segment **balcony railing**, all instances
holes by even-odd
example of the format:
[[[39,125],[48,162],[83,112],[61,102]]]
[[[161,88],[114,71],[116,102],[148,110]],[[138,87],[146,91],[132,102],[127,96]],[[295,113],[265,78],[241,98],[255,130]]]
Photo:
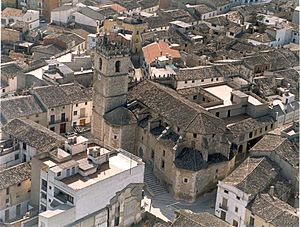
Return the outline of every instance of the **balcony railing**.
[[[67,203],[67,199],[65,195],[60,193],[56,194],[55,193],[54,198],[55,198],[64,203]]]
[[[219,208],[224,209],[222,210],[228,211],[228,206],[220,203],[219,206]]]
[[[61,123],[68,122],[68,118],[63,118],[65,119],[60,119],[52,121],[50,119],[49,124],[50,125]]]

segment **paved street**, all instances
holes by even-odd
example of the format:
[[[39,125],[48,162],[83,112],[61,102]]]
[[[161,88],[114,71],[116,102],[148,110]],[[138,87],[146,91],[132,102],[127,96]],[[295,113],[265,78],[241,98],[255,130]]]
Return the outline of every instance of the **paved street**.
[[[145,174],[145,181],[151,192],[151,194],[148,192],[145,193],[145,198],[143,202],[147,204],[145,208],[147,212],[148,211],[166,221],[173,220],[174,216],[174,211],[180,209],[187,209],[191,210],[195,212],[204,212],[204,211],[212,213],[214,212],[214,208],[216,195],[216,191],[211,192],[206,194],[199,198],[196,202],[192,204],[175,200],[166,190],[158,181],[150,170],[146,167]],[[151,208],[150,206],[151,203]]]

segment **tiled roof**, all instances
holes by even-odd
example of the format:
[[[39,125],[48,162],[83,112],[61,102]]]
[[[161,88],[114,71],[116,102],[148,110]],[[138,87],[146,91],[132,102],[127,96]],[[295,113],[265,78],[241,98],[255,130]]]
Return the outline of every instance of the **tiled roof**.
[[[270,116],[262,116],[264,117],[256,118],[248,118],[244,120],[228,125],[227,127],[233,134],[236,137],[243,133],[247,133],[252,131],[266,126],[274,122],[273,118]]]
[[[2,190],[14,185],[15,185],[31,178],[31,165],[28,161],[27,163],[23,163],[6,169],[1,171],[0,172],[0,190]]]
[[[192,133],[205,134],[214,134],[223,133],[225,129],[223,121],[207,111],[203,108],[179,95],[176,91],[153,82],[145,80],[129,90],[128,99],[132,101],[136,100],[142,103],[153,111],[153,112],[158,114],[167,120],[173,127],[177,127],[186,132]]]
[[[177,50],[175,50],[171,49],[167,43],[160,41],[159,42],[155,42],[146,46],[142,48],[145,59],[145,61],[148,63],[146,64],[150,64],[155,61],[155,59],[161,56],[166,56],[166,54],[169,54],[174,59],[180,59],[180,52]]]
[[[46,111],[40,103],[36,100],[34,96],[30,95],[26,96],[18,96],[14,97],[4,98],[0,100],[1,112],[6,122],[15,118],[17,118],[41,113]]]
[[[251,148],[250,152],[258,152],[256,153],[263,152],[273,152],[276,154],[295,168],[299,168],[299,154],[298,150],[294,147],[292,142],[290,142],[287,138],[283,138],[279,135],[273,135],[269,134],[267,135],[266,135],[257,143]]]
[[[136,118],[132,112],[126,108],[122,107],[119,107],[107,113],[103,116],[106,121],[113,125],[125,125],[132,124],[137,122]]]
[[[22,17],[24,14],[22,10],[14,8],[13,8],[8,7],[6,8],[1,12],[1,16],[4,17]]]
[[[296,209],[292,207],[288,204],[284,202],[279,199],[268,194],[260,194],[256,196],[256,197],[248,206],[247,208],[255,215],[261,218],[266,222],[271,224],[272,226],[277,227],[287,226],[291,227],[295,227],[299,226],[299,217],[298,217]]]
[[[196,227],[230,227],[231,225],[215,216],[207,212],[195,213],[189,210],[180,210],[178,213],[179,217],[171,224],[171,227],[187,227],[191,226]]]
[[[198,67],[181,69],[179,71],[175,76],[175,78],[177,81],[194,80],[205,79],[219,77],[223,77],[223,75],[218,71],[217,71],[215,67],[205,67],[202,66]]]
[[[238,167],[228,176],[223,180],[224,183],[231,185],[246,193],[250,196],[251,201],[256,195],[264,190],[269,187],[272,181],[278,176],[279,172],[279,168],[276,164],[272,162],[266,157],[260,158],[249,157]]]
[[[2,131],[23,142],[34,148],[39,152],[48,152],[63,145],[66,139],[52,131],[41,125],[30,120],[25,120],[17,118],[7,123],[2,129]]]

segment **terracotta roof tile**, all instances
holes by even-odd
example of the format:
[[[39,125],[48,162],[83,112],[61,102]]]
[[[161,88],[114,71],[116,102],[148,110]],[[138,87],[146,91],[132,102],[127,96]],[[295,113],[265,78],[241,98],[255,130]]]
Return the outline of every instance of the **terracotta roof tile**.
[[[175,50],[171,49],[167,43],[161,41],[159,42],[155,42],[144,47],[143,46],[143,51],[145,59],[145,62],[146,60],[147,64],[151,64],[155,59],[155,58],[169,54],[174,59],[179,59],[180,57],[180,52],[177,50]]]

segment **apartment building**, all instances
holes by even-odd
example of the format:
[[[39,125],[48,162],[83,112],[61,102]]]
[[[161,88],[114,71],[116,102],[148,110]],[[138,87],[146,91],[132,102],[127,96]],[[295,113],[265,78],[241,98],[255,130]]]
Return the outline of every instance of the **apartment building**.
[[[88,223],[94,226],[128,226],[138,222],[141,218],[141,207],[142,191],[144,175],[144,164],[140,159],[129,153],[121,149],[117,150],[105,148],[97,144],[93,143],[88,145],[86,150],[71,149],[69,153],[61,149],[57,150],[55,156],[38,160],[41,164],[40,175],[39,177],[40,181],[34,183],[39,183],[40,188],[39,193],[40,198],[39,203],[40,214],[39,215],[39,226],[51,227],[52,226],[73,226],[84,225]]]

